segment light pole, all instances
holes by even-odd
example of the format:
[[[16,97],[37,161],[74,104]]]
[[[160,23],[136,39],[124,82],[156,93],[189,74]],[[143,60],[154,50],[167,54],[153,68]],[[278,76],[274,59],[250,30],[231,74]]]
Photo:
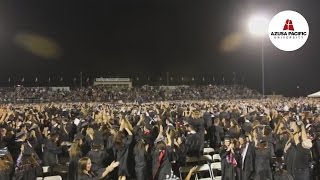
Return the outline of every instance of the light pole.
[[[262,89],[261,89],[263,99],[265,96],[265,83],[264,64],[264,36],[267,35],[268,25],[268,21],[265,17],[261,16],[253,16],[253,17],[249,19],[249,32],[254,35],[260,38],[261,40],[261,64],[262,82]]]

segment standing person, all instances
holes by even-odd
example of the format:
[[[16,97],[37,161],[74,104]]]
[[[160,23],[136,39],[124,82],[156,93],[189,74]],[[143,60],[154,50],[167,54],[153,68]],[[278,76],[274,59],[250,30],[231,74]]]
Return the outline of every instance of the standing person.
[[[135,167],[136,179],[139,180],[146,180],[147,178],[147,167],[148,153],[148,149],[149,145],[144,142],[143,140],[139,140],[137,144],[135,145],[134,150]]]
[[[170,146],[167,146],[165,142],[162,141],[165,139],[157,138],[156,143],[157,143],[154,151],[152,157],[153,157],[152,162],[152,172],[153,180],[165,180],[167,176],[170,176],[171,174],[171,168],[172,170],[171,164],[169,158],[171,155],[172,151]]]
[[[236,155],[234,149],[234,144],[227,135],[226,137],[225,135],[224,141],[224,145],[222,148],[220,152],[221,162],[222,180],[236,180],[236,165],[237,167]]]
[[[44,145],[43,156],[44,165],[47,166],[53,166],[58,164],[58,154],[62,153],[62,151],[61,147],[58,147],[57,143],[59,139],[59,136],[56,134],[51,134],[50,139],[47,140]]]
[[[239,138],[240,134],[240,128],[238,124],[235,119],[231,119],[230,122],[230,126],[229,130],[230,138]]]
[[[42,175],[42,169],[40,165],[41,162],[37,155],[35,153],[33,149],[26,143],[25,143],[21,145],[21,152],[17,159],[14,177],[15,180],[36,180],[37,177]]]
[[[215,149],[220,149],[221,145],[221,142],[224,135],[224,132],[223,127],[220,126],[220,119],[218,118],[214,118],[213,122],[213,126],[211,126],[211,128],[207,131],[211,131],[207,134],[209,134],[211,135],[210,140],[210,146],[214,148]]]
[[[1,149],[0,150],[0,179],[3,180],[8,180],[12,179],[10,177],[11,173],[13,170],[13,160],[10,154],[10,153],[6,147]]]
[[[129,147],[132,142],[133,138],[133,135],[128,126],[127,123],[129,123],[129,122],[125,120],[121,120],[121,124],[120,129],[116,136],[115,135],[114,146],[116,154],[116,158],[119,163],[118,172],[118,179],[121,180],[125,180],[127,176],[128,177],[130,176],[129,173],[127,165],[128,164],[127,162],[129,151]],[[128,136],[125,135],[125,132],[123,132],[123,129],[127,132]]]
[[[293,177],[296,180],[309,180],[310,178],[310,171],[309,164],[311,160],[310,147],[311,149],[312,145],[311,141],[307,138],[304,125],[303,123],[299,125],[297,123],[294,119],[290,123],[290,128],[292,133],[291,140],[292,141],[288,141],[284,149],[285,155],[284,154],[286,167],[288,171]]]
[[[195,128],[191,125],[189,123],[188,129],[188,133],[186,137],[186,141],[185,145],[186,149],[186,155],[191,157],[194,156],[199,157],[201,152],[201,145],[200,147],[201,138],[199,134],[199,133],[196,132]]]
[[[16,139],[14,143],[12,145],[14,146],[8,146],[10,153],[11,151],[12,157],[14,162],[16,162],[21,152],[21,145],[26,142],[27,138],[27,134],[23,131],[16,133]]]
[[[256,148],[255,151],[255,173],[254,180],[271,180],[273,179],[272,175],[272,171],[270,165],[271,164],[272,152],[270,148],[271,147],[268,147],[267,139],[265,138],[260,138],[259,140],[258,138],[258,143]]]
[[[255,161],[254,156],[255,158],[255,152],[253,144],[251,143],[247,137],[248,136],[240,136],[239,139],[240,147],[241,159],[241,163],[240,161],[241,167],[240,172],[241,176],[241,180],[250,180],[253,178],[255,165]]]
[[[191,119],[190,117],[189,123],[192,127],[197,133],[199,137],[199,147],[198,145],[199,151],[199,156],[203,153],[204,145],[205,127],[204,129],[205,125],[203,124],[205,124],[204,120],[202,116],[201,110],[200,108],[196,108],[191,114]]]
[[[78,164],[79,160],[82,156],[81,148],[82,142],[82,138],[84,137],[80,134],[74,138],[74,141],[71,146],[69,150],[69,165],[68,170],[69,168],[68,175],[68,180],[78,180]]]
[[[90,159],[92,164],[92,170],[95,174],[96,173],[105,166],[107,161],[108,161],[108,155],[106,151],[104,149],[103,141],[104,140],[96,138],[93,143],[92,148],[87,155]]]
[[[79,159],[79,166],[80,170],[79,171],[78,180],[92,180],[105,179],[110,180],[112,179],[108,176],[119,164],[119,162],[114,162],[114,161],[108,166],[104,169],[99,174],[95,174],[91,169],[91,165],[92,166],[90,158],[86,157]]]

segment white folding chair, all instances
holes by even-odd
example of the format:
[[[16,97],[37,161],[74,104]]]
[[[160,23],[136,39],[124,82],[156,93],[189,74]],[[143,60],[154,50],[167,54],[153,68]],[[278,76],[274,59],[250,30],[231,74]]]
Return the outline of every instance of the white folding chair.
[[[48,173],[49,171],[50,166],[42,166],[43,172],[44,173]]]
[[[200,166],[196,169],[195,174],[196,172],[196,180],[212,180],[212,174],[210,168],[208,164],[204,164]],[[203,173],[204,172],[208,172],[210,177],[199,178],[198,175],[199,173]]]
[[[62,180],[62,177],[58,175],[56,176],[50,176],[44,177],[44,179],[42,180]]]
[[[43,178],[41,177],[37,177],[36,180],[43,180]]]
[[[188,157],[187,155],[186,159],[186,163],[192,163],[200,161],[199,160],[199,158],[197,157]]]
[[[215,179],[220,180],[221,178],[221,176],[216,176],[217,173],[214,172],[218,172],[217,171],[221,173],[221,162],[213,162],[215,163],[211,163],[210,166],[211,170],[210,168],[212,176],[214,180],[217,180]]]
[[[204,148],[204,149],[203,153],[206,154],[214,153],[214,149],[212,148]]]
[[[216,170],[221,170],[221,162],[215,162],[210,164],[211,168],[211,169]]]
[[[221,162],[221,158],[219,154],[213,154],[212,159],[214,162]]]
[[[211,155],[204,155],[202,156],[201,156],[199,160],[202,162],[210,162],[211,163],[212,162],[212,158]]]
[[[216,176],[212,179],[217,180],[221,180],[222,178],[222,176]]]

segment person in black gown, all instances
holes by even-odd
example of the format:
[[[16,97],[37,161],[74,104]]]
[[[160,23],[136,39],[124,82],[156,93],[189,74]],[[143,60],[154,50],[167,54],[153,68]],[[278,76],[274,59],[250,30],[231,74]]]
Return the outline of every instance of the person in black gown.
[[[58,154],[61,154],[62,152],[62,148],[60,147],[58,147],[57,143],[59,139],[59,135],[57,134],[51,134],[50,139],[46,140],[44,147],[43,153],[43,157],[44,165],[47,166],[53,166],[58,164]]]
[[[131,144],[133,139],[133,135],[130,129],[129,130],[129,125],[127,120],[122,120],[121,124],[120,129],[115,138],[114,143],[115,147],[114,147],[116,154],[116,160],[119,162],[118,173],[119,180],[125,180],[127,176],[128,177],[130,176],[127,165],[128,164],[127,161],[129,152],[129,148]],[[128,136],[125,135],[125,132],[123,132],[123,129],[127,132]]]
[[[271,164],[270,162],[272,157],[272,153],[271,149],[268,145],[266,139],[267,138],[262,138],[257,141],[259,141],[257,146],[255,149],[255,171],[254,180],[271,180],[273,179],[272,175],[272,171],[270,165]]]
[[[171,149],[172,144],[171,137],[169,133],[167,133],[167,143],[164,142],[165,138],[162,136],[163,128],[161,124],[160,127],[159,134],[155,142],[157,144],[156,145],[153,151],[152,158],[152,178],[155,180],[161,179],[165,180],[167,176],[170,176],[171,174],[172,167],[170,161],[170,157],[172,157],[172,147]]]
[[[141,141],[140,139],[136,145],[135,144],[134,151],[135,168],[136,178],[138,180],[146,180],[147,178],[146,174],[147,168],[148,153],[148,149],[149,145],[147,144],[141,139]]]
[[[101,169],[101,171],[97,173],[95,173],[91,170],[91,166],[92,166],[90,158],[86,157],[79,159],[79,166],[80,170],[79,171],[78,180],[95,180],[102,179],[111,180],[108,176],[119,164],[119,162],[115,162],[113,161],[110,165],[103,169]]]
[[[104,149],[103,140],[99,139],[94,139],[93,143],[92,148],[87,155],[90,159],[92,164],[92,170],[95,174],[96,173],[101,169],[106,166],[106,162],[108,161],[108,154]]]
[[[0,179],[3,180],[10,180],[10,175],[13,170],[13,160],[10,154],[10,153],[6,147],[1,149],[0,150]]]
[[[237,159],[234,149],[234,144],[228,136],[226,136],[224,140],[224,145],[221,150],[220,152],[221,162],[222,180],[236,180],[236,169],[237,163],[236,159]]]
[[[81,148],[82,142],[82,138],[84,137],[80,134],[75,137],[74,141],[71,146],[69,152],[69,168],[68,166],[69,171],[68,176],[68,180],[77,180],[78,178],[78,164],[79,160],[82,156]]]
[[[41,161],[36,154],[32,148],[26,143],[25,143],[21,145],[21,152],[17,159],[14,177],[15,180],[36,180],[37,177],[42,175],[42,169],[40,165],[41,163]]]
[[[254,174],[254,170],[255,166],[254,167],[255,150],[254,146],[249,140],[247,136],[246,136],[241,135],[239,138],[240,147],[239,145],[241,157],[240,159],[241,161],[240,166],[240,171],[239,173],[241,177],[241,180],[249,180],[253,178]]]
[[[195,126],[193,126],[189,124],[188,131],[189,131],[186,137],[186,141],[185,145],[186,149],[186,155],[191,157],[194,156],[199,157],[201,152],[201,145],[200,147],[201,138],[199,134],[200,133],[197,133],[194,127]]]

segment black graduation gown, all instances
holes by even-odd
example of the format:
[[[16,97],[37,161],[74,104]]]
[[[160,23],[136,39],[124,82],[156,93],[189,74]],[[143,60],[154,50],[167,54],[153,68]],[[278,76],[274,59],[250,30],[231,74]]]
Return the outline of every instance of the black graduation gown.
[[[227,162],[227,156],[231,153],[230,151],[226,151],[226,149],[222,149],[220,152],[221,162],[221,166],[222,180],[236,180],[236,167],[235,167],[231,164]],[[235,155],[234,156],[236,159]]]
[[[136,179],[139,180],[146,180],[147,178],[147,160],[149,159],[148,156],[147,152],[144,149],[143,151],[135,150],[134,152],[135,168]]]
[[[78,164],[79,160],[81,157],[82,156],[80,152],[77,156],[72,157],[71,156],[69,160],[68,175],[68,180],[78,180],[78,174],[79,174],[78,170],[79,166]]]
[[[38,175],[37,174],[37,170],[36,168],[32,168],[32,169],[25,170],[22,174],[20,173],[15,173],[14,178],[12,179],[17,180],[36,180]]]
[[[274,180],[294,180],[292,176],[287,172],[275,172],[273,178],[274,176]]]
[[[255,171],[254,180],[272,180],[272,171],[270,165],[270,163],[272,156],[270,147],[265,149],[260,149],[262,150],[256,149],[255,154]]]
[[[199,133],[199,148],[200,152],[203,152],[204,144],[205,130],[204,126],[205,128],[205,122],[203,118],[193,119],[192,117],[190,121],[189,119],[189,123],[195,127],[197,132],[198,135]]]
[[[106,167],[106,162],[108,157],[107,152],[100,150],[92,150],[86,155],[90,158],[92,165],[91,170],[95,173],[97,173],[98,170]]]
[[[201,148],[200,144],[201,140],[199,139],[201,139],[199,134],[197,133],[193,134],[188,134],[186,138],[186,144],[185,142],[186,151],[186,155],[191,157],[192,156],[199,156],[200,154],[201,149],[199,148]]]
[[[45,166],[50,166],[57,165],[58,161],[58,154],[62,153],[62,149],[61,148],[57,146],[58,145],[50,140],[47,140],[45,143],[44,147],[43,156],[43,161]]]
[[[119,163],[118,170],[118,176],[130,176],[127,164],[128,165],[127,161],[129,152],[129,147],[132,142],[133,137],[130,135],[123,139],[124,143],[124,147],[120,149],[116,149],[116,158]]]
[[[254,161],[255,155],[255,149],[252,143],[249,143],[246,155],[245,154],[244,163],[242,165],[243,167],[241,171],[241,174],[242,180],[249,180],[253,178],[253,176],[255,165],[255,159]],[[243,151],[245,147],[243,147],[241,152]]]
[[[296,145],[293,142],[284,156],[285,160],[286,168],[289,173],[293,176],[295,180],[303,180],[310,179],[310,172],[309,163],[311,159],[310,150],[311,149],[306,149],[302,147],[302,144],[300,143]]]
[[[12,169],[7,169],[9,170],[1,171],[0,172],[0,179],[3,180],[10,180],[11,170]]]
[[[210,141],[210,146],[216,149],[216,148],[220,148],[221,147],[221,143],[222,139],[221,139],[224,132],[222,127],[220,126],[216,126],[215,125],[211,126],[208,130],[208,136],[210,137],[208,137]]]
[[[43,140],[41,136],[37,136],[37,138],[33,138],[29,139],[29,142],[32,146],[35,151],[38,155],[40,157],[42,157],[42,148]]]
[[[29,155],[21,155],[21,156],[18,160],[16,167],[16,169],[14,175],[14,180],[37,180],[35,179],[39,176],[41,176],[42,171],[42,169],[40,165],[40,160],[36,155],[33,157],[36,162],[36,165],[35,162],[30,160],[31,156]],[[41,172],[39,172],[40,170]]]
[[[171,164],[169,160],[170,155],[172,152],[172,151],[171,147],[167,146],[167,147],[165,150],[165,154],[161,162],[159,162],[159,157],[160,153],[158,149],[155,149],[153,153],[152,168],[152,175],[154,180],[165,180],[167,175],[171,175],[171,168],[172,170]]]
[[[97,175],[92,172],[90,173],[88,174],[90,175],[81,173],[78,175],[78,180],[97,180],[102,179],[100,177],[102,176]],[[105,179],[104,177],[103,179]]]
[[[85,155],[86,154],[91,150],[93,143],[93,139],[92,139],[87,135],[86,134],[84,143],[82,147],[82,151]]]
[[[13,141],[12,145],[14,146],[8,146],[8,148],[12,156],[14,162],[16,162],[16,159],[17,161],[19,155],[21,151],[20,149],[22,144],[25,143],[21,140],[15,140],[17,141]]]

